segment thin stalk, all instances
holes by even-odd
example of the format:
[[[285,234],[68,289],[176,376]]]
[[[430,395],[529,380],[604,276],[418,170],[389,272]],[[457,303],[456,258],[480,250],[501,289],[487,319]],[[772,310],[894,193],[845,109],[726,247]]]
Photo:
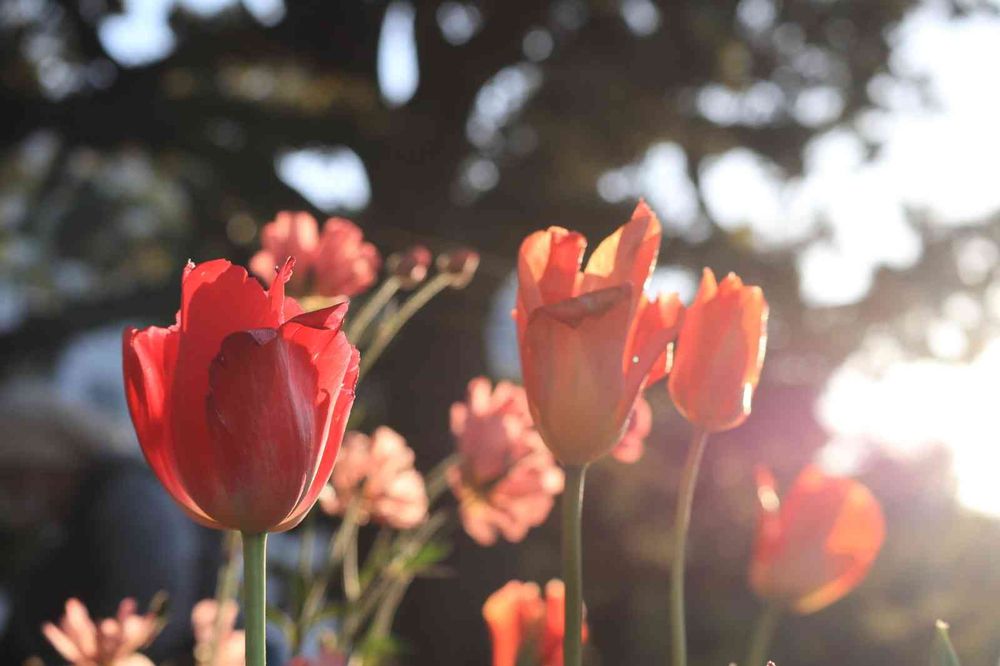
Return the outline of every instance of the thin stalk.
[[[338,566],[343,562],[345,554],[349,548],[350,543],[356,541],[358,525],[357,518],[360,507],[360,500],[356,496],[347,506],[340,525],[331,539],[328,559],[324,568],[318,575],[314,577],[306,596],[299,619],[299,633],[304,636],[311,624],[315,615],[320,609],[331,579]]]
[[[691,444],[682,474],[676,511],[674,531],[674,547],[671,568],[671,615],[673,658],[673,666],[687,666],[687,654],[685,616],[684,583],[686,545],[694,493],[700,465],[709,434],[699,428],[694,431]]]
[[[768,650],[781,617],[781,610],[776,604],[769,604],[760,614],[756,623],[748,650],[745,666],[762,666],[766,663]]]
[[[346,597],[349,602],[356,602],[361,594],[361,588],[358,563],[359,555],[358,539],[354,538],[348,543],[343,559],[342,571],[344,592]]]
[[[379,287],[368,299],[364,305],[350,321],[345,333],[351,342],[356,345],[364,334],[375,317],[385,306],[396,293],[400,287],[400,282],[394,275],[385,279]]]
[[[563,642],[565,666],[580,666],[582,662],[582,623],[583,619],[582,574],[581,514],[586,465],[566,465],[565,470],[565,488],[562,501],[562,542],[563,576],[565,587],[565,630]]]
[[[266,624],[265,614],[266,602],[266,542],[267,532],[254,534],[243,533],[244,571],[244,601],[246,666],[266,666],[265,634]]]
[[[462,458],[459,453],[453,453],[442,460],[426,474],[425,486],[429,504],[433,504],[448,488],[447,472],[450,467],[460,462]]]
[[[454,277],[448,273],[439,273],[426,282],[408,299],[404,303],[394,315],[380,324],[370,345],[364,350],[359,371],[359,377],[364,377],[405,323],[411,318],[436,295],[452,284]]]

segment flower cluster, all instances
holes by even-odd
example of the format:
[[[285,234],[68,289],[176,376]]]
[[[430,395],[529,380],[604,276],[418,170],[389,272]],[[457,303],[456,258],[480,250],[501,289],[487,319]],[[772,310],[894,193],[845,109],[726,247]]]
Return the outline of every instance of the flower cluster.
[[[143,615],[136,614],[136,600],[128,598],[121,601],[115,617],[103,619],[95,624],[85,606],[78,599],[72,598],[65,603],[65,613],[58,625],[47,623],[43,625],[42,632],[62,657],[75,666],[152,666],[152,661],[137,652],[152,643],[162,627],[162,622],[157,613],[152,610]]]

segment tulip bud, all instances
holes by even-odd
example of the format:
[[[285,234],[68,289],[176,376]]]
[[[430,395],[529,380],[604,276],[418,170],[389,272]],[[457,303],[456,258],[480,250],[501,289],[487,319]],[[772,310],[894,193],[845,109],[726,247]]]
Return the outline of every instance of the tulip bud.
[[[412,289],[425,280],[432,260],[432,254],[427,248],[421,245],[415,245],[402,252],[393,253],[386,261],[386,267],[389,274],[398,280],[402,288],[408,290]]]
[[[438,256],[436,263],[439,272],[452,275],[452,287],[458,289],[466,287],[474,276],[478,268],[480,261],[479,253],[469,248],[463,248],[451,252],[447,252]]]

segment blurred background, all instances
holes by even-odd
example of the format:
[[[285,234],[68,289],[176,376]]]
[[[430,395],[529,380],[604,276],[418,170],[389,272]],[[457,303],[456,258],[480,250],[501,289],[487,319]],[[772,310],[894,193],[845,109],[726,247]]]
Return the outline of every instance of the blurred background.
[[[510,311],[516,248],[526,233],[553,224],[582,230],[594,242],[627,219],[638,197],[645,197],[664,222],[665,242],[650,288],[693,296],[702,265],[762,285],[771,306],[769,353],[751,420],[711,442],[695,505],[688,569],[692,663],[721,665],[741,657],[759,606],[744,583],[755,519],[753,464],[767,463],[785,485],[810,460],[863,479],[886,506],[887,544],[865,584],[821,614],[784,621],[772,654],[779,664],[925,664],[935,618],[947,619],[965,665],[986,666],[1000,658],[1000,571],[991,555],[1000,549],[1000,427],[996,418],[1000,387],[1000,99],[1000,2],[969,0],[598,0],[427,2],[228,0],[0,0],[0,369],[5,405],[0,424],[0,626],[9,624],[18,577],[46,545],[67,537],[54,516],[71,515],[80,470],[95,452],[139,460],[120,389],[120,331],[124,325],[172,322],[183,262],[222,256],[243,263],[258,248],[257,230],[282,208],[353,218],[385,255],[419,241],[438,251],[469,244],[484,255],[480,273],[465,291],[449,291],[416,317],[361,387],[367,428],[384,422],[408,437],[425,471],[451,450],[447,409],[475,374],[518,378],[518,358]],[[595,663],[660,664],[668,653],[667,593],[674,494],[689,432],[659,385],[647,391],[656,419],[642,464],[603,461],[591,472],[584,514],[586,588]],[[558,574],[558,532],[552,519],[521,544],[482,549],[460,534],[449,561],[456,578],[417,581],[396,624],[415,664],[486,664],[489,646],[479,608],[487,595],[512,577],[542,581]],[[65,426],[36,439],[38,422]]]

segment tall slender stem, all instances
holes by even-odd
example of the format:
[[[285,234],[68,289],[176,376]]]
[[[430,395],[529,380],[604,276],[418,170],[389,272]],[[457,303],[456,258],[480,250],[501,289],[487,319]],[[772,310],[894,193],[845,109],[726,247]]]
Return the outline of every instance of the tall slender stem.
[[[700,465],[709,433],[697,428],[694,432],[682,475],[677,504],[674,529],[673,558],[671,564],[671,611],[673,666],[687,666],[687,652],[685,618],[684,582],[686,545],[694,493]]]
[[[413,316],[437,294],[452,284],[454,280],[454,276],[448,273],[439,273],[419,288],[410,298],[405,301],[398,311],[386,321],[382,322],[376,330],[374,338],[369,346],[364,349],[359,374],[363,378],[391,341],[407,321]]]
[[[562,501],[563,510],[562,539],[563,574],[565,589],[565,632],[563,641],[565,666],[580,666],[582,659],[582,623],[583,619],[582,576],[581,513],[586,465],[567,465],[565,469],[566,483]]]
[[[349,321],[346,331],[347,337],[353,344],[357,345],[375,317],[386,305],[399,288],[401,284],[397,278],[390,276],[384,280],[380,286],[368,299],[360,311]]]
[[[198,662],[214,666],[222,633],[224,622],[226,604],[235,596],[239,581],[238,570],[239,532],[231,530],[225,530],[223,538],[223,563],[220,567],[217,578],[215,599],[216,603],[216,616],[214,620],[212,638],[207,655],[196,655]]]
[[[266,666],[265,638],[266,578],[266,532],[254,534],[243,533],[244,571],[244,597],[246,666]]]
[[[760,613],[754,629],[748,649],[747,658],[744,666],[764,666],[768,651],[781,616],[781,610],[776,604],[770,604]]]

